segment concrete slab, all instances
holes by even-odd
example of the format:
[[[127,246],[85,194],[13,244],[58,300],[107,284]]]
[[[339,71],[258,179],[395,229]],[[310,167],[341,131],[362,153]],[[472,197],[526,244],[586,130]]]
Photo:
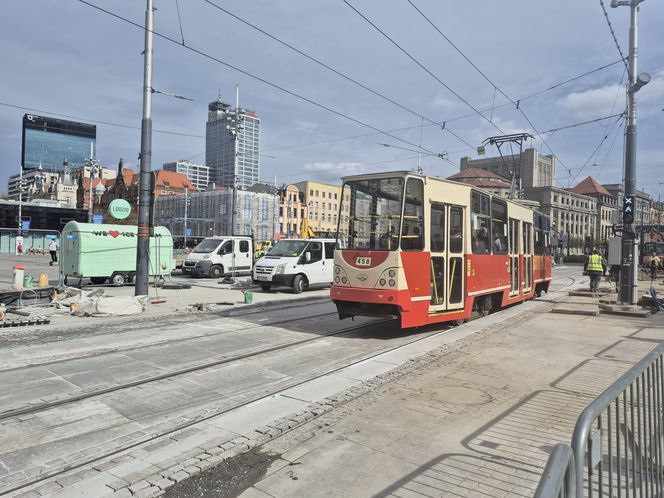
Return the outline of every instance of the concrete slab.
[[[281,395],[276,395],[265,399],[251,403],[251,405],[239,408],[228,413],[208,420],[207,423],[212,426],[239,434],[248,434],[255,437],[254,428],[264,426],[273,421],[291,414],[302,410],[308,406],[308,402]]]
[[[599,309],[596,305],[595,307],[580,305],[574,305],[563,304],[555,306],[551,309],[551,313],[566,314],[580,315],[595,316],[599,316]]]

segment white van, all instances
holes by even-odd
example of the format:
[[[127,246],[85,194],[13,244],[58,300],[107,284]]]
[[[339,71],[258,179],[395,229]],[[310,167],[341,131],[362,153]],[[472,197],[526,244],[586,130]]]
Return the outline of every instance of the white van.
[[[287,286],[292,287],[295,293],[300,293],[311,285],[332,283],[333,277],[333,255],[336,243],[335,239],[282,239],[275,244],[266,255],[257,261],[253,273],[253,279],[265,292],[276,286]]]
[[[250,275],[252,270],[254,253],[252,239],[248,237],[236,236],[217,236],[206,238],[187,255],[182,265],[182,273],[194,277],[207,277],[218,278],[225,275]]]

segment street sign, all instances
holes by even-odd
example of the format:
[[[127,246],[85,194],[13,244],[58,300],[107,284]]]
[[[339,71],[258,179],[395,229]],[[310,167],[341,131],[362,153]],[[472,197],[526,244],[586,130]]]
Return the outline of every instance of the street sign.
[[[186,236],[189,237],[192,235],[192,228],[186,228]]]
[[[21,228],[26,231],[30,229],[30,220],[22,220],[21,223]]]
[[[103,224],[103,215],[98,214],[94,214],[92,218],[93,218],[93,224]]]
[[[131,205],[126,200],[122,199],[114,199],[109,205],[109,213],[113,218],[118,219],[123,219],[128,218],[131,213]]]
[[[635,196],[623,196],[623,224],[631,224],[634,222]]]

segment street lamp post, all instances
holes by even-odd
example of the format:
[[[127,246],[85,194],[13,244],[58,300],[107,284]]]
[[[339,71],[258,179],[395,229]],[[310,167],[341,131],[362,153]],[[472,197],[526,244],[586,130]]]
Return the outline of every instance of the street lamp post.
[[[20,237],[22,233],[22,208],[23,192],[25,188],[25,181],[23,175],[23,166],[21,165],[20,171],[18,188],[19,192],[18,215],[18,226],[17,237]],[[15,245],[15,250],[16,254],[20,254],[18,248],[19,244],[17,242]]]
[[[153,23],[154,15],[153,0],[146,0],[145,33],[144,65],[143,100],[143,112],[141,128],[140,176],[139,185],[139,205],[137,229],[137,250],[135,284],[135,296],[148,295],[149,265],[149,254],[150,238],[152,230],[150,215],[151,209],[151,186],[152,124],[152,94],[153,36]]]
[[[99,161],[91,156],[87,162],[89,167],[89,187],[88,210],[88,222],[91,223],[93,222],[93,175],[96,174],[98,175],[101,170],[101,167]]]
[[[188,192],[188,188],[189,187],[185,186],[184,209],[184,220],[183,229],[184,245],[185,250],[187,246],[187,218],[189,201]]]
[[[623,218],[622,253],[619,300],[623,303],[634,305],[637,300],[637,241],[634,229],[634,209],[636,189],[636,139],[637,135],[636,122],[636,93],[639,89],[650,81],[650,75],[644,73],[637,75],[637,21],[638,5],[644,0],[612,0],[611,7],[630,6],[630,19],[629,42],[627,100],[624,163],[624,178],[625,188],[623,202]]]

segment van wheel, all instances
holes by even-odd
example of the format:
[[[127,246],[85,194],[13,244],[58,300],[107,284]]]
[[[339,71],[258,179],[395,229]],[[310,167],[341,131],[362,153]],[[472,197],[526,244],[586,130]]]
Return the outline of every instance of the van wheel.
[[[107,279],[106,277],[91,277],[90,279],[92,283],[96,285],[100,285],[105,283]]]
[[[110,280],[112,285],[117,286],[121,286],[125,284],[127,280],[125,275],[121,273],[115,273],[111,276]]]
[[[268,292],[270,291],[271,287],[271,285],[269,284],[260,284],[260,287],[263,291]]]
[[[209,276],[212,278],[219,278],[224,275],[223,266],[219,265],[214,265],[210,268],[209,272]]]
[[[293,281],[293,285],[292,285],[294,292],[294,293],[298,294],[302,293],[306,286],[305,276],[301,275],[296,275]]]

